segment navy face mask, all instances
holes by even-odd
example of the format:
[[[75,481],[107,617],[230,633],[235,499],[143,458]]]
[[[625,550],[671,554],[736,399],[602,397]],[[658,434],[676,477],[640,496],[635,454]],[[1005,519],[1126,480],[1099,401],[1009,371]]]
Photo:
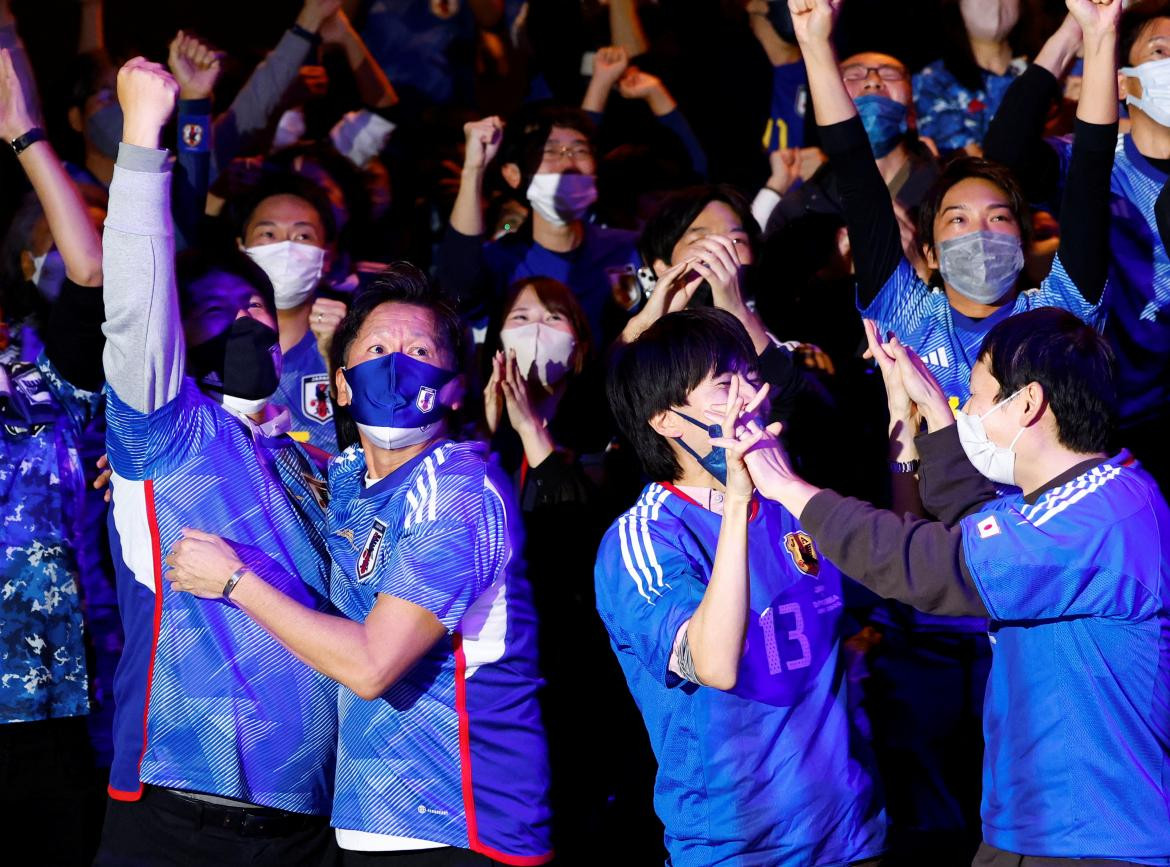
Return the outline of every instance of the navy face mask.
[[[86,135],[92,145],[102,154],[112,159],[116,159],[123,130],[123,113],[116,99],[112,99],[91,115],[85,122]]]
[[[724,447],[715,447],[705,456],[701,456],[680,437],[676,441],[683,449],[693,456],[702,468],[722,484],[726,486],[727,478],[726,451]],[[722,437],[721,425],[717,424],[707,425],[677,410],[671,410],[684,419],[707,432],[708,436],[712,438]]]
[[[384,449],[398,449],[425,441],[435,435],[436,425],[450,410],[441,400],[440,390],[457,376],[456,372],[443,369],[398,352],[394,352],[343,370],[350,397],[349,410],[359,429],[377,446]]]

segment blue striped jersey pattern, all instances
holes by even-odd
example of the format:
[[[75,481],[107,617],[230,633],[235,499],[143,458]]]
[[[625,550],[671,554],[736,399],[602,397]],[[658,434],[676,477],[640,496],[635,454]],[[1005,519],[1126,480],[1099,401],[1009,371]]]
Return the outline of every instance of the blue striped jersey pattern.
[[[652,483],[637,502],[609,528],[601,544],[595,569],[596,603],[631,692],[643,716],[659,766],[655,786],[655,809],[665,826],[667,847],[673,867],[705,867],[717,864],[787,867],[846,864],[882,853],[887,820],[876,788],[872,759],[849,718],[841,645],[842,575],[823,557],[792,515],[772,501],[762,500],[748,527],[750,591],[747,637],[735,687],[728,692],[683,681],[668,670],[677,629],[695,613],[711,575],[722,518],[667,487]]]
[[[377,700],[364,700],[343,686],[339,694],[340,733],[333,824],[340,828],[419,839],[470,849],[507,864],[540,864],[550,859],[549,771],[537,696],[541,684],[536,661],[535,614],[522,563],[522,531],[510,486],[479,443],[440,442],[371,486],[365,486],[365,454],[353,446],[330,463],[329,546],[333,563],[331,597],[346,617],[363,622],[382,593],[430,610],[448,633]]]
[[[972,329],[959,329],[945,291],[940,287],[931,288],[920,279],[904,257],[868,308],[859,308],[863,317],[875,320],[883,335],[893,332],[902,343],[914,349],[940,384],[954,409],[960,407],[968,400],[970,374],[983,339],[995,324],[1010,315],[1045,306],[1057,307],[1068,311],[1098,328],[1102,325],[1101,305],[1089,305],[1066,272],[1058,256],[1054,260],[1051,271],[1038,288],[1020,292],[1015,301],[1001,312],[988,317]]]
[[[115,677],[114,757],[109,792],[115,799],[136,800],[143,783],[213,794],[302,813],[329,813],[336,740],[336,684],[301,662],[242,611],[223,600],[202,600],[173,590],[163,576],[163,559],[186,526],[223,536],[250,569],[305,606],[328,610],[325,516],[307,482],[316,471],[301,449],[290,438],[254,436],[243,423],[201,393],[188,377],[173,400],[149,414],[138,413],[107,388],[107,446],[114,477],[110,528],[125,646]]]
[[[310,330],[302,340],[283,355],[280,382],[272,401],[287,407],[291,413],[294,433],[299,442],[308,442],[332,456],[338,452],[332,405],[328,393],[330,384],[327,369],[318,349],[315,336]]]
[[[1107,316],[1104,332],[1117,354],[1122,418],[1128,420],[1165,412],[1170,402],[1170,378],[1167,373],[1170,350],[1170,259],[1157,227],[1154,206],[1168,175],[1149,163],[1136,148],[1130,135],[1119,135],[1111,174],[1110,273],[1111,287],[1104,300]],[[1051,140],[1061,159],[1063,175],[1067,175],[1072,146],[1071,137]]]
[[[1018,495],[996,500],[961,521],[963,556],[991,618],[992,662],[984,709],[983,831],[986,842],[1006,851],[1064,858],[1090,857],[1153,865],[1170,865],[1170,622],[1170,509],[1151,478],[1124,451],[1028,504]]]

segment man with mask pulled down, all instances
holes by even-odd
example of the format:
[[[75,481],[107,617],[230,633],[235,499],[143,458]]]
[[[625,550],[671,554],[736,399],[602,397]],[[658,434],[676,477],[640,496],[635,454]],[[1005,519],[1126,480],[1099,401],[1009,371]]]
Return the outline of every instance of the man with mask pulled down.
[[[908,456],[921,456],[921,498],[937,521],[882,510],[802,481],[779,448],[756,449],[745,460],[758,492],[798,516],[825,556],[872,591],[938,615],[989,617],[993,656],[984,707],[983,841],[973,863],[978,867],[1170,864],[1170,827],[1166,822],[1169,721],[1166,713],[1170,667],[1164,637],[1170,623],[1170,510],[1153,480],[1127,451],[1112,447],[1118,413],[1113,355],[1102,336],[1064,310],[1041,308],[1010,317],[993,328],[980,348],[965,409],[955,419],[944,392],[915,353],[894,340],[882,344],[872,321],[866,330],[890,397],[893,434]],[[1013,484],[1023,492],[996,497],[995,485]],[[923,419],[928,433],[915,436]]]
[[[104,241],[108,447],[113,496],[111,531],[125,646],[115,679],[114,757],[99,864],[153,863],[179,849],[198,863],[240,863],[241,853],[263,864],[318,863],[331,842],[327,825],[336,734],[334,685],[300,661],[231,605],[197,606],[165,587],[163,554],[185,526],[223,532],[239,550],[254,552],[257,568],[310,608],[328,607],[324,514],[316,495],[323,481],[303,450],[287,436],[289,413],[268,403],[278,384],[281,360],[271,285],[257,266],[235,250],[190,252],[175,266],[168,157],[159,147],[160,132],[174,108],[178,84],[161,66],[136,57],[118,73],[118,94],[126,122],[112,184]]]
[[[547,276],[569,285],[584,309],[598,345],[606,345],[624,323],[613,300],[638,268],[634,232],[599,226],[588,221],[589,208],[597,200],[594,128],[586,115],[576,108],[546,107],[516,121],[517,127],[503,152],[504,128],[499,118],[491,117],[465,124],[466,151],[460,187],[439,254],[439,280],[445,290],[455,296],[470,316],[483,319],[498,306],[514,282],[527,277]],[[525,198],[533,211],[528,223],[518,233],[484,244],[483,188],[487,167],[501,153],[501,173],[506,183]]]

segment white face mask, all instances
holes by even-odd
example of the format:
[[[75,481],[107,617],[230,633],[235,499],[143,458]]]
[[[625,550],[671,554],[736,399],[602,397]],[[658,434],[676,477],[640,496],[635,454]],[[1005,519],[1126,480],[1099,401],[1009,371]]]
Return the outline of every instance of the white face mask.
[[[545,388],[549,388],[561,380],[569,371],[569,363],[576,345],[574,335],[541,323],[532,323],[503,329],[500,334],[500,340],[505,350],[515,350],[519,372],[526,377],[530,376],[534,364],[537,378]]]
[[[232,412],[241,415],[250,416],[263,410],[269,402],[270,398],[264,398],[251,400],[224,394],[222,397],[222,406]]]
[[[554,226],[563,226],[583,218],[591,205],[597,200],[595,176],[575,173],[537,173],[533,178],[527,191],[527,197],[534,210]]]
[[[994,482],[1006,485],[1015,485],[1014,468],[1015,453],[1012,449],[1026,428],[1022,427],[1007,447],[1000,446],[990,441],[984,427],[983,420],[1006,404],[1023,391],[1021,388],[980,416],[973,416],[963,411],[958,411],[956,415],[957,430],[961,446],[972,465],[984,476]]]
[[[1136,67],[1124,67],[1119,70],[1122,74],[1139,78],[1142,90],[1142,97],[1136,97],[1127,93],[1126,103],[1139,109],[1160,125],[1170,127],[1170,58],[1145,62]]]
[[[51,247],[45,254],[33,257],[33,274],[31,280],[45,300],[51,303],[56,301],[66,276],[64,263],[60,253],[55,247]]]
[[[273,285],[276,308],[281,309],[291,309],[307,301],[313,294],[321,278],[325,253],[324,249],[311,244],[291,241],[283,241],[278,243],[247,247],[245,251],[265,272]]]
[[[272,144],[272,150],[278,150],[296,143],[304,137],[307,129],[303,109],[298,107],[286,110],[281,116],[274,133]]]

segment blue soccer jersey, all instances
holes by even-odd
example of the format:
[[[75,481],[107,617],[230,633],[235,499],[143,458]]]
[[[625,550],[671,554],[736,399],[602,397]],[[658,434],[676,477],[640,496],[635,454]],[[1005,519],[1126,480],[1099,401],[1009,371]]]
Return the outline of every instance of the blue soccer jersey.
[[[953,408],[961,407],[968,399],[970,374],[983,339],[995,324],[1010,315],[1045,306],[1061,308],[1097,327],[1101,326],[1101,307],[1088,302],[1068,275],[1057,255],[1050,272],[1037,289],[1020,292],[1013,304],[982,320],[961,319],[951,307],[945,291],[940,287],[932,288],[920,279],[908,261],[903,259],[869,306],[860,309],[863,317],[875,320],[883,335],[892,331],[902,343],[915,350],[939,383]]]
[[[333,825],[339,828],[467,848],[508,864],[541,864],[550,859],[549,771],[537,697],[540,685],[536,657],[535,613],[523,574],[521,525],[509,486],[481,444],[444,442],[424,452],[372,486],[364,486],[365,460],[361,448],[353,446],[330,464],[329,548],[333,558],[332,599],[349,618],[363,622],[383,593],[430,610],[449,632],[416,665],[376,700],[364,700],[343,686],[339,694],[340,731]]]
[[[1141,155],[1128,134],[1118,137],[1111,176],[1110,227],[1110,288],[1104,299],[1107,316],[1104,331],[1118,358],[1119,390],[1123,419],[1130,421],[1165,412],[1170,400],[1170,378],[1167,374],[1167,357],[1170,344],[1170,260],[1157,227],[1154,205],[1168,177]],[[1066,174],[1071,158],[1071,139],[1052,140],[1061,159]]]
[[[175,398],[150,414],[138,413],[107,388],[108,452],[114,474],[111,536],[126,645],[115,678],[114,758],[109,791],[115,799],[136,800],[144,783],[219,795],[296,812],[329,813],[336,733],[336,684],[305,665],[242,611],[224,601],[206,601],[173,590],[163,578],[164,558],[185,526],[224,536],[251,569],[296,601],[317,609],[329,608],[323,510],[313,495],[313,467],[293,440],[255,433],[197,389],[188,377]]]
[[[841,645],[842,578],[835,566],[820,557],[813,542],[787,510],[763,500],[749,524],[750,609],[745,650],[734,689],[726,692],[680,680],[669,668],[677,631],[701,603],[712,568],[722,518],[676,492],[654,483],[646,488],[640,500],[609,529],[600,546],[595,574],[597,605],[632,693],[642,713],[659,766],[655,789],[655,807],[665,826],[667,847],[673,867],[722,865],[783,867],[841,865],[881,854],[887,821],[875,785],[872,763],[848,717]]]
[[[993,660],[985,704],[985,750],[982,816],[985,841],[1003,850],[1039,856],[1106,858],[1153,865],[1170,865],[1170,634],[1170,511],[1152,479],[1124,452],[1043,495],[1030,506],[1020,496],[997,500],[962,521],[964,559],[992,620]]]
[[[302,340],[283,355],[280,383],[272,402],[289,407],[294,425],[289,435],[301,442],[307,442],[333,456],[338,450],[332,404],[329,395],[329,377],[325,363],[318,350],[315,336],[310,330]]]

